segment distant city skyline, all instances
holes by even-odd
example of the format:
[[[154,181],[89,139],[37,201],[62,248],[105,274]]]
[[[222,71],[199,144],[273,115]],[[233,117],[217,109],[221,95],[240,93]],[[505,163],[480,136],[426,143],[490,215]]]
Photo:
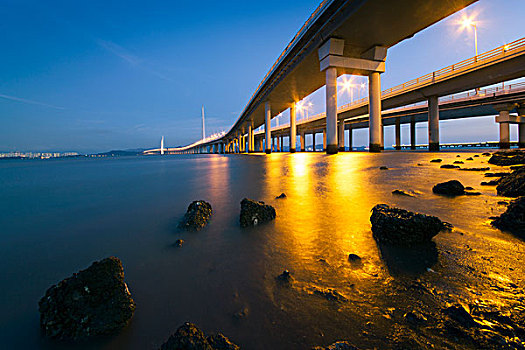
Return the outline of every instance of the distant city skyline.
[[[273,0],[264,2],[194,3],[190,2],[134,4],[122,1],[112,2],[109,7],[99,0],[87,4],[27,1],[6,1],[0,9],[5,19],[1,25],[6,35],[0,38],[5,54],[0,57],[0,112],[3,124],[0,130],[0,151],[43,151],[93,153],[111,150],[158,147],[160,138],[164,135],[166,147],[192,143],[200,139],[202,134],[201,107],[206,104],[206,128],[209,134],[229,129],[270,67],[313,10],[318,6],[318,1],[291,1],[284,3]],[[386,71],[382,76],[382,90],[475,55],[473,30],[461,30],[459,20],[466,15],[475,17],[477,23],[479,52],[483,52],[525,36],[519,20],[525,16],[525,3],[520,0],[507,0],[503,2],[481,0],[466,9],[436,24],[389,50]],[[498,129],[491,116],[473,126],[468,120],[442,122],[441,142],[497,140]],[[310,115],[324,111],[323,91],[318,91],[307,99],[312,102]],[[358,130],[354,136],[354,146],[367,144],[367,130]],[[350,103],[350,93],[340,93],[339,104]],[[385,132],[385,145],[393,144],[393,132]],[[418,133],[418,143],[426,143],[426,131]],[[404,126],[402,142],[407,144],[408,134]],[[363,97],[365,92],[356,91],[354,98]],[[511,139],[517,138],[514,126],[511,130]],[[427,128],[423,123],[417,128]]]

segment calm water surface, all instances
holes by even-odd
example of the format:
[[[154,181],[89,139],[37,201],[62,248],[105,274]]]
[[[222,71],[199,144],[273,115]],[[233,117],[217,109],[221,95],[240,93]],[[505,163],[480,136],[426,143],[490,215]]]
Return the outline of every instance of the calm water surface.
[[[415,307],[424,311],[458,300],[466,303],[484,301],[512,308],[517,294],[509,295],[508,286],[515,284],[523,291],[525,246],[522,241],[490,227],[488,218],[503,211],[493,187],[479,187],[484,173],[441,169],[429,160],[440,156],[446,164],[461,158],[469,166],[487,166],[485,156],[465,161],[472,153],[387,152],[379,155],[364,153],[347,153],[331,156],[320,154],[285,154],[233,156],[216,155],[13,161],[0,161],[0,267],[0,345],[10,349],[70,349],[73,345],[46,340],[40,336],[38,302],[49,286],[102,258],[115,255],[122,260],[128,285],[138,307],[129,327],[117,336],[75,346],[87,349],[157,349],[184,321],[192,321],[207,332],[220,331],[245,349],[306,349],[345,338],[364,348],[380,347],[387,338],[404,327],[400,320],[404,312]],[[379,202],[437,216],[457,227],[452,233],[442,233],[434,238],[435,245],[417,254],[378,246],[372,238],[369,219],[371,208]],[[276,207],[278,217],[273,223],[246,230],[238,227],[240,200],[245,197],[264,201]],[[199,233],[179,232],[176,227],[190,201],[204,199],[212,204],[215,213],[208,227]],[[453,199],[432,195],[431,188],[436,182],[455,179],[482,192],[482,196],[466,196]],[[313,290],[332,287],[346,297],[348,302],[335,303],[314,295]],[[281,285],[274,278],[285,269],[290,270],[296,280],[291,289]],[[432,299],[422,298],[409,291],[415,283],[433,291]],[[415,198],[392,196],[393,189],[413,190],[420,194]],[[362,263],[352,265],[347,259],[349,252],[363,257]],[[179,238],[186,240],[183,249],[172,245]],[[284,191],[286,200],[273,199]],[[378,170],[381,165],[389,166],[390,170]],[[240,318],[234,316],[238,312],[247,314]]]

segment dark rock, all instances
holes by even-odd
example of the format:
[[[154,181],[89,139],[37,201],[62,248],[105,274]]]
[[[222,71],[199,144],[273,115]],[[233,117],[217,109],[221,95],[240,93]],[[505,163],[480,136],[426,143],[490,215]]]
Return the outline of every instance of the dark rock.
[[[466,158],[467,161],[473,161],[473,158],[471,157]]]
[[[434,159],[429,162],[433,163],[441,163],[442,161],[442,159]]]
[[[423,164],[419,163],[418,162],[417,166],[423,166]]]
[[[423,315],[416,311],[410,311],[406,313],[405,313],[403,317],[409,323],[413,325],[416,325],[421,324],[427,321],[427,318]]]
[[[485,182],[481,182],[480,185],[485,186],[497,186],[499,182],[499,180],[490,180],[492,181]]]
[[[276,199],[283,199],[287,197],[285,193],[281,193],[280,195],[275,198]]]
[[[343,295],[336,290],[335,289],[327,288],[319,288],[315,287],[313,291],[314,294],[322,297],[330,301],[341,302],[346,302],[348,299]]]
[[[507,176],[511,174],[510,172],[499,172],[495,173],[485,173],[484,176],[487,177],[503,177]]]
[[[352,262],[359,261],[361,260],[361,257],[355,254],[350,254],[349,253],[348,260]]]
[[[454,196],[463,195],[465,191],[465,190],[464,186],[457,180],[451,180],[446,182],[438,184],[433,187],[433,193],[443,195],[450,196]]]
[[[277,280],[281,282],[288,283],[289,283],[293,282],[293,278],[288,270],[284,270],[281,274],[276,277]]]
[[[382,166],[378,169],[383,170],[388,170],[389,168],[385,166]]]
[[[371,220],[373,236],[379,242],[405,246],[411,246],[428,242],[442,230],[450,230],[450,224],[444,223],[437,217],[411,212],[403,209],[395,208],[391,208],[385,204],[380,204],[375,206],[372,210]]]
[[[505,212],[501,214],[501,215],[492,222],[492,225],[500,230],[507,231],[525,238],[525,197],[520,197],[517,199],[510,203]]]
[[[513,197],[525,196],[525,168],[521,168],[523,169],[514,170],[511,174],[500,179],[499,183],[497,187],[497,191],[498,195],[502,196]]]
[[[453,305],[443,310],[443,313],[453,320],[457,322],[462,326],[467,328],[476,326],[477,324],[471,315],[460,305]]]
[[[449,164],[444,164],[446,165],[441,165],[440,168],[447,169],[459,169],[460,167],[455,165]]]
[[[176,240],[174,245],[177,247],[182,247],[184,243],[184,240],[180,239],[178,239]]]
[[[478,196],[483,194],[480,192],[465,191],[464,195],[469,196]]]
[[[491,153],[486,152],[481,155],[485,156],[491,156]]]
[[[135,310],[135,304],[124,280],[124,271],[120,260],[114,256],[94,263],[86,269],[74,274],[49,288],[43,298],[39,301],[40,321],[41,328],[46,336],[53,338],[75,340],[84,339],[94,336],[116,333],[127,325]]]
[[[506,205],[504,206],[509,205],[509,203],[505,201],[498,201],[497,204],[500,205]]]
[[[464,164],[464,162],[462,161],[454,161],[454,164]]]
[[[194,324],[186,322],[172,335],[169,338],[160,348],[160,350],[239,350],[240,347],[234,344],[227,338],[223,335],[219,333],[208,337]]]
[[[257,226],[259,224],[265,223],[275,219],[276,215],[275,209],[272,206],[264,204],[264,202],[257,202],[250,199],[244,198],[241,202],[240,223],[241,227]]]
[[[512,170],[517,170],[523,168],[525,168],[525,165],[517,165],[515,166],[511,166],[509,167],[511,171]]]
[[[475,157],[479,157],[479,155],[477,154],[475,155],[473,156]]]
[[[456,157],[460,157],[462,156],[458,154],[457,156],[456,154]]]
[[[462,168],[458,170],[465,171],[486,171],[491,169],[488,167],[474,167],[472,168]]]
[[[195,201],[190,204],[184,217],[180,223],[178,228],[185,229],[191,231],[198,231],[206,226],[212,214],[212,208],[210,204],[205,201]]]
[[[466,186],[465,189],[466,190],[470,191],[474,190],[474,188],[470,186]]]
[[[326,347],[317,346],[311,349],[314,350],[358,350],[358,348],[350,343],[346,341],[338,341]]]
[[[246,307],[244,307],[238,311],[234,313],[233,317],[238,320],[240,320],[246,318],[249,314],[249,309]]]
[[[402,190],[397,189],[392,191],[392,194],[397,195],[412,197],[415,197],[415,195],[411,193],[407,192],[403,190]]]
[[[488,162],[492,164],[503,166],[507,166],[521,164],[525,164],[525,151],[516,150],[515,151],[497,152],[492,155]]]

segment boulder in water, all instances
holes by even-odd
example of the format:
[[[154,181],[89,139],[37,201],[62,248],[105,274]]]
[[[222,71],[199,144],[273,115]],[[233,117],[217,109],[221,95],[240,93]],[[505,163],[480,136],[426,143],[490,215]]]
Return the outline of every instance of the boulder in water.
[[[287,198],[286,194],[285,193],[281,193],[280,195],[275,198],[276,199],[282,199]]]
[[[510,203],[505,212],[495,219],[492,223],[493,226],[501,230],[510,232],[517,235],[521,237],[525,237],[525,197],[521,197],[516,200]]]
[[[177,330],[165,343],[161,345],[160,350],[239,350],[240,347],[231,342],[227,337],[219,333],[208,337],[194,324],[187,322],[180,326]]]
[[[392,194],[395,195],[406,196],[411,197],[415,197],[415,195],[409,192],[402,190],[396,189],[392,191]]]
[[[195,201],[190,204],[184,217],[180,223],[178,228],[185,229],[191,231],[198,231],[205,227],[211,217],[212,213],[212,208],[210,204],[205,201],[201,200],[199,201]]]
[[[372,226],[372,232],[375,240],[382,243],[404,246],[412,246],[420,244],[429,243],[433,237],[443,230],[450,230],[451,225],[443,222],[437,217],[411,212],[403,209],[396,208],[392,208],[385,204],[378,204],[372,210],[372,214],[370,219]]]
[[[521,168],[513,171],[510,175],[503,177],[499,180],[498,186],[496,187],[498,195],[503,196],[510,197],[514,197],[525,196],[525,168]]]
[[[40,319],[40,325],[45,335],[52,338],[71,340],[85,339],[93,336],[111,334],[120,330],[126,326],[133,315],[136,306],[124,280],[124,272],[121,261],[115,257],[110,257],[94,263],[86,269],[74,274],[49,288],[39,303]]]
[[[433,159],[429,162],[434,163],[441,163],[442,161],[442,159]]]
[[[455,196],[462,195],[465,193],[465,189],[463,185],[457,180],[451,180],[446,182],[437,184],[433,187],[433,193],[442,195],[451,196]]]
[[[456,165],[450,164],[443,164],[445,165],[441,165],[440,168],[447,169],[458,169],[461,167]]]
[[[511,151],[502,151],[494,153],[488,162],[491,164],[503,166],[507,166],[521,164],[525,164],[525,151],[517,150]]]
[[[276,214],[275,210],[272,206],[264,204],[264,202],[257,202],[250,199],[244,198],[241,202],[240,223],[241,227],[245,227],[256,226],[260,224],[268,222],[276,218]]]

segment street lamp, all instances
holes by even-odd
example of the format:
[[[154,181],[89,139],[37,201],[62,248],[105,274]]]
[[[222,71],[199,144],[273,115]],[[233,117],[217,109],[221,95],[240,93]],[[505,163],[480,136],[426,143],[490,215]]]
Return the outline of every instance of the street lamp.
[[[478,53],[477,31],[477,24],[469,17],[467,17],[463,19],[462,23],[462,27],[465,28],[473,27],[474,29],[475,50],[476,59],[477,59]]]

